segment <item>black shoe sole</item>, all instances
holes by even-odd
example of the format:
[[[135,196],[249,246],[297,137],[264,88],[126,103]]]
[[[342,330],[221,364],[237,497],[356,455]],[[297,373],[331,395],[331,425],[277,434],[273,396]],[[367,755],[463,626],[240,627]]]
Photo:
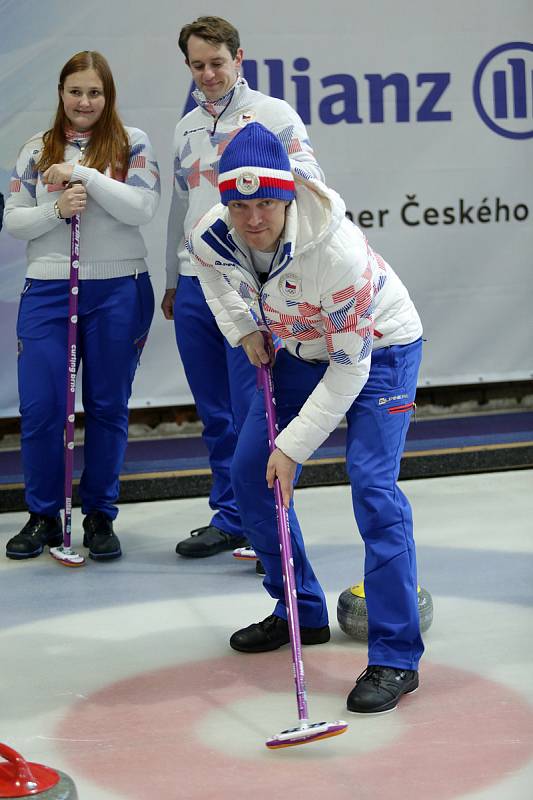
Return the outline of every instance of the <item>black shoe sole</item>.
[[[25,560],[35,558],[42,554],[44,550],[44,546],[38,550],[31,553],[23,553],[25,554],[10,552],[6,550],[6,557],[15,560]]]
[[[122,556],[122,550],[111,553],[103,554],[96,554],[89,551],[89,558],[96,561],[105,561],[116,560]]]
[[[61,535],[51,539],[46,545],[43,545],[38,549],[29,553],[20,553],[13,551],[8,551],[6,547],[6,557],[15,560],[24,560],[39,557],[44,551],[44,546],[53,547],[60,547],[63,543],[63,533]]]
[[[220,548],[212,551],[206,552],[185,553],[180,551],[176,548],[176,552],[180,557],[191,558],[205,558],[210,557],[234,548],[232,544],[232,546],[227,548]]]
[[[288,644],[288,642],[284,642],[270,646],[258,647],[253,649],[237,646],[230,641],[230,647],[236,651],[239,652],[252,654],[257,653],[270,652],[279,649],[284,646]]]

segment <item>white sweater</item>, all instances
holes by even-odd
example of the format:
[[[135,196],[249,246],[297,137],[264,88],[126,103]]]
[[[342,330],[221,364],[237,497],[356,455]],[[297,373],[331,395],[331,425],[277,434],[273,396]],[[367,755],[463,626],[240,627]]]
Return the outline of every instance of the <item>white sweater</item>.
[[[243,78],[239,78],[233,90],[229,103],[216,120],[201,104],[203,95],[195,91],[194,96],[199,106],[184,116],[175,129],[174,140],[174,188],[168,222],[166,265],[168,290],[176,287],[178,274],[195,275],[196,271],[190,260],[185,244],[191,230],[198,220],[214,205],[220,201],[218,186],[218,163],[225,147],[238,131],[250,121],[260,122],[278,136],[290,156],[293,169],[300,169],[310,176],[323,180],[323,174],[316,160],[303,122],[291,106],[283,100],[271,97],[251,89]]]
[[[300,412],[276,438],[277,447],[299,464],[307,460],[337,426],[363,388],[368,378],[373,349],[413,342],[423,334],[420,319],[405,287],[391,267],[371,249],[363,233],[345,217],[345,205],[337,193],[315,180],[306,181],[296,176],[296,199],[288,207],[281,249],[264,285],[258,282],[248,247],[231,226],[228,208],[220,204],[211,209],[191,232],[188,247],[197,268],[205,296],[221,330],[232,345],[237,346],[243,336],[257,330],[257,324],[280,337],[291,354],[306,361],[320,361],[328,363],[324,376],[304,404]]]
[[[158,205],[160,196],[159,169],[150,143],[146,134],[137,128],[126,128],[131,144],[128,172],[125,182],[118,181],[91,168],[80,165],[81,152],[74,142],[66,145],[64,161],[75,165],[71,180],[80,181],[86,186],[88,196],[86,208],[80,217],[80,279],[107,279],[146,271],[145,257],[148,252],[138,227],[152,220]],[[31,138],[21,149],[11,182],[11,193],[6,204],[4,219],[5,227],[14,237],[28,241],[27,250],[28,262],[27,277],[46,280],[69,279],[70,226],[55,216],[54,203],[60,195],[62,187],[45,186],[36,167],[42,148],[42,132]]]

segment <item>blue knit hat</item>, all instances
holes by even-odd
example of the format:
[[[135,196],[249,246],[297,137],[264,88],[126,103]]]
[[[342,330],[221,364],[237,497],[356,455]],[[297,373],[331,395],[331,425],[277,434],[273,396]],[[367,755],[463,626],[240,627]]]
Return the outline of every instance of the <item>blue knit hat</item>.
[[[293,200],[295,195],[295,187],[288,156],[278,137],[258,122],[250,122],[232,140],[225,149],[219,162],[219,172],[218,183],[222,204],[227,205],[230,200],[248,200],[260,198],[270,198],[289,201]]]

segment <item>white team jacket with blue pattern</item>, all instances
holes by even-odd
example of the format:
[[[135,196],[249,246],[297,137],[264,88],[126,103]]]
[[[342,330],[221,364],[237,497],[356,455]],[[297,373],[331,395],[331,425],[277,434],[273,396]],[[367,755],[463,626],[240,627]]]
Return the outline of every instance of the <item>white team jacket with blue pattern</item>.
[[[276,439],[277,446],[299,464],[306,460],[337,426],[367,381],[373,349],[411,343],[422,335],[421,321],[406,288],[393,270],[369,245],[363,232],[345,217],[345,206],[338,194],[316,179],[307,180],[295,174],[296,198],[288,207],[282,242],[266,282],[261,286],[257,279],[248,247],[231,226],[228,208],[220,204],[211,209],[191,232],[188,244],[207,301],[222,332],[233,346],[259,326],[279,336],[290,353],[303,360],[329,362],[323,379],[311,394],[298,415]]]

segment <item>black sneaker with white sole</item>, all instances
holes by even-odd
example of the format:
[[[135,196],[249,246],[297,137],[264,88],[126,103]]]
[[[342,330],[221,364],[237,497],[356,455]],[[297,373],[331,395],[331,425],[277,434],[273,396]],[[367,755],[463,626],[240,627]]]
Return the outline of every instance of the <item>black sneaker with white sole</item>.
[[[98,511],[88,513],[83,522],[84,535],[83,542],[83,546],[89,548],[89,557],[94,560],[99,561],[118,559],[122,554],[120,542],[113,530],[113,525],[112,521],[104,512]]]
[[[30,518],[21,531],[8,541],[6,547],[6,556],[12,559],[19,560],[37,557],[42,553],[45,546],[58,547],[63,543],[63,530],[60,516],[52,517],[31,512]]]
[[[367,713],[374,714],[394,710],[401,696],[415,691],[419,684],[418,672],[413,670],[405,670],[382,666],[372,666],[367,667],[357,679],[354,687],[347,698],[347,710],[356,713]]]

